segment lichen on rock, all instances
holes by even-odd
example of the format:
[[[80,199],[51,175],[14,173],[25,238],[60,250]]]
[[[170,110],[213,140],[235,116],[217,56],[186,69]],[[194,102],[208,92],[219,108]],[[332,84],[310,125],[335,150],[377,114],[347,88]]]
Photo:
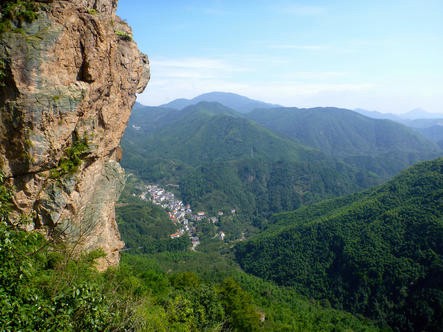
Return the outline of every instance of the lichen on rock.
[[[15,216],[27,215],[32,217],[33,223],[27,228],[44,230],[48,235],[61,234],[68,243],[75,244],[79,251],[103,248],[107,256],[102,263],[101,268],[118,263],[118,252],[122,245],[115,220],[114,205],[124,181],[124,173],[117,161],[120,154],[119,144],[129,118],[130,111],[138,93],[144,89],[149,80],[149,63],[147,57],[140,52],[133,40],[120,38],[115,31],[122,31],[131,36],[131,29],[115,14],[117,0],[54,0],[50,1],[39,1],[40,9],[35,20],[24,23],[0,34],[0,65],[2,83],[0,87],[0,167],[15,189],[14,194]],[[80,154],[81,160],[76,167],[57,173],[57,169],[69,162],[69,152],[81,139],[89,147]]]

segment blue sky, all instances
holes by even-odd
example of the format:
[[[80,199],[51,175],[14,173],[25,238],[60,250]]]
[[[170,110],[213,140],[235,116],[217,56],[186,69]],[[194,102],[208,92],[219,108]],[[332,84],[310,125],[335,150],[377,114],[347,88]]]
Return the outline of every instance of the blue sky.
[[[443,113],[443,0],[332,0],[328,1],[248,0],[167,0],[163,1],[119,0],[118,14],[132,26],[134,37],[142,51],[149,56],[151,63],[151,82],[138,100],[145,105],[159,105],[177,98],[191,98],[203,93],[213,91],[233,92],[268,102],[297,107],[332,106],[351,108],[362,108],[386,112],[401,113],[419,107],[431,112]]]

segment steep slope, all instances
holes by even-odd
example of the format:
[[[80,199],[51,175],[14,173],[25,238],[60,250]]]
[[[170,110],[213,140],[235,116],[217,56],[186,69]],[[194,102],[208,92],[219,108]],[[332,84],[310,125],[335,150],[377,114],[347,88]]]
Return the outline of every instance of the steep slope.
[[[0,168],[14,188],[15,222],[19,223],[23,215],[28,219],[26,227],[30,229],[42,229],[52,236],[61,236],[79,250],[103,248],[108,256],[102,266],[118,263],[118,250],[122,247],[114,216],[114,203],[124,183],[124,173],[118,163],[120,156],[119,143],[136,97],[136,92],[142,92],[149,79],[149,64],[146,56],[140,53],[132,39],[130,28],[115,15],[117,0],[89,0],[25,2],[10,1],[2,2],[0,46],[1,81],[0,88]]]
[[[274,227],[253,240],[238,245],[236,251],[237,260],[246,271],[284,285],[294,285],[299,291],[319,299],[328,299],[334,306],[362,314],[375,319],[381,324],[387,323],[396,330],[407,331],[439,331],[443,325],[443,285],[441,277],[443,268],[443,157],[434,161],[420,163],[404,172],[386,184],[363,193],[320,203],[287,213],[276,215]]]
[[[198,96],[192,99],[178,99],[164,105],[162,107],[178,109],[182,109],[189,106],[197,104],[200,102],[216,102],[221,104],[227,107],[235,110],[241,113],[247,113],[255,109],[260,108],[270,108],[279,107],[279,105],[270,104],[264,102],[251,99],[237,94],[224,92],[210,92]]]
[[[196,207],[213,211],[220,209],[230,210],[234,208],[248,216],[267,216],[272,212],[291,209],[323,197],[329,197],[351,192],[374,183],[375,179],[362,172],[357,171],[319,152],[278,136],[266,129],[246,119],[240,114],[219,104],[203,102],[180,111],[161,108],[147,108],[134,112],[130,124],[123,140],[124,156],[122,162],[123,166],[146,181],[179,184],[182,198]],[[142,113],[145,113],[145,117],[154,121],[145,126]]]
[[[362,169],[373,172],[378,175],[385,178],[394,175],[404,168],[417,161],[436,158],[443,153],[437,145],[429,141],[409,128],[389,120],[377,120],[366,117],[349,110],[334,108],[316,108],[310,109],[280,108],[278,109],[256,110],[248,114],[249,118],[270,129],[305,145],[316,148],[331,156],[339,157],[346,162]]]

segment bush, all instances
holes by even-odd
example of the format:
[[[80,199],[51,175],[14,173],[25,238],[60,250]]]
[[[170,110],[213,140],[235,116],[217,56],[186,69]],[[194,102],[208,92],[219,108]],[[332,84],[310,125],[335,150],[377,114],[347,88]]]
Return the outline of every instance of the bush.
[[[35,20],[38,16],[38,12],[41,6],[34,1],[26,0],[7,0],[0,8],[1,12],[0,21],[0,33],[11,30],[13,26],[21,28],[24,22],[29,23]]]
[[[116,29],[115,33],[119,38],[120,39],[126,41],[130,41],[132,40],[132,36],[126,32],[125,31],[117,30]]]
[[[8,216],[10,211],[12,207],[11,202],[12,197],[12,193],[9,187],[5,185],[4,180],[5,182],[5,177],[3,173],[0,171],[0,222],[5,222],[8,220]]]
[[[82,162],[82,158],[84,157],[87,152],[89,148],[86,138],[80,140],[76,140],[73,145],[65,150],[65,157],[61,158],[56,168],[51,170],[50,175],[51,178],[59,178],[62,176],[69,174],[74,174],[78,169]]]

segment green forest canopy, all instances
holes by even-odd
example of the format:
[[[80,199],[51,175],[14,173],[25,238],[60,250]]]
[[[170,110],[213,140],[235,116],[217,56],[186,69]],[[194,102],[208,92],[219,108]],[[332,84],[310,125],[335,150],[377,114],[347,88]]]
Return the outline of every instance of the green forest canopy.
[[[382,324],[386,323],[398,330],[405,331],[425,330],[438,331],[443,325],[443,222],[443,158],[432,161],[420,163],[404,172],[386,184],[352,196],[326,201],[291,212],[276,215],[272,227],[255,238],[237,245],[236,257],[245,271],[283,285],[293,286],[302,293],[318,299],[327,299],[333,306],[371,317]]]

